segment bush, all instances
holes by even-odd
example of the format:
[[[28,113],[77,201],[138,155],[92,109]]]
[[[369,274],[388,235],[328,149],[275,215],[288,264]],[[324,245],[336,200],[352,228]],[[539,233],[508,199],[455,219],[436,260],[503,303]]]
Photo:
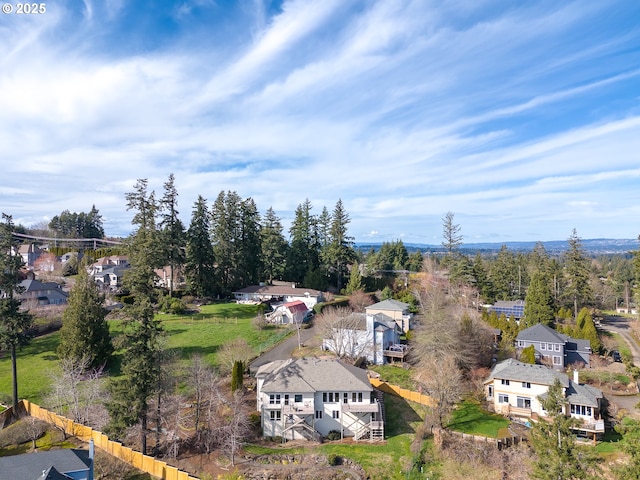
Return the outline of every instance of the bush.
[[[329,465],[331,466],[335,466],[343,464],[342,463],[342,459],[343,458],[336,454],[331,454],[327,455],[327,460]]]
[[[331,441],[338,440],[340,440],[342,436],[340,432],[340,431],[335,430],[331,430],[327,435],[326,438]]]

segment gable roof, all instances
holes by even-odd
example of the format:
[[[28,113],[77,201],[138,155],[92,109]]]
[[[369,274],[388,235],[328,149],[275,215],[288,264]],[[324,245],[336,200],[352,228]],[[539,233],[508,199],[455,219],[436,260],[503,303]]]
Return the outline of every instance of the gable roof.
[[[42,475],[37,478],[37,480],[73,480],[72,477],[59,472],[53,465],[50,468],[42,472]]]
[[[409,304],[392,299],[388,299],[366,307],[366,310],[372,309],[376,310],[399,311],[403,311],[408,309]]]
[[[56,450],[4,457],[0,457],[0,480],[14,480],[19,479],[32,480],[50,478],[66,479],[68,476],[48,477],[42,475],[55,466],[56,473],[64,472],[66,473],[73,472],[88,471],[91,464],[89,457],[89,452],[85,450],[67,449]]]
[[[292,392],[299,393],[311,393],[319,391],[373,391],[366,371],[335,359],[327,360],[304,357],[296,360],[291,359],[274,365],[268,364],[259,368],[256,376],[266,376],[261,390],[266,393]]]
[[[297,301],[288,302],[284,304],[284,308],[285,307],[292,313],[300,312],[304,313],[308,311],[308,309],[305,303],[299,300],[295,300]]]
[[[581,385],[570,379],[570,385],[566,392],[566,397],[570,404],[579,405],[583,405],[595,407],[599,407],[599,400],[603,398],[603,393],[596,388],[588,385]]]
[[[567,375],[558,372],[541,365],[524,363],[514,359],[510,358],[495,365],[485,383],[487,383],[495,379],[501,379],[533,383],[541,385],[553,385],[556,379],[560,380],[561,385],[566,388],[569,387],[569,379]]]
[[[562,335],[546,325],[539,323],[521,331],[516,338],[516,340],[533,341],[551,343],[558,343],[565,344],[567,337]]]
[[[300,287],[295,287],[288,285],[252,285],[232,293],[237,294],[249,294],[272,295],[282,296],[286,295],[295,296],[313,296],[317,297],[321,295],[321,292],[317,290]]]
[[[59,284],[52,282],[41,282],[37,280],[27,279],[20,282],[19,286],[25,289],[23,293],[36,291],[55,290],[67,295],[67,293],[62,290]]]

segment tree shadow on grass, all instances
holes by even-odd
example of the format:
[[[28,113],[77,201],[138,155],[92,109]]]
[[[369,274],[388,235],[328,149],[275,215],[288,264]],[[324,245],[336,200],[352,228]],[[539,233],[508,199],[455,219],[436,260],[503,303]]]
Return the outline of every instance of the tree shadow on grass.
[[[415,433],[415,427],[412,423],[416,424],[424,421],[415,409],[426,408],[420,405],[411,403],[400,397],[385,392],[384,398],[385,410],[385,436],[388,437],[409,433]]]

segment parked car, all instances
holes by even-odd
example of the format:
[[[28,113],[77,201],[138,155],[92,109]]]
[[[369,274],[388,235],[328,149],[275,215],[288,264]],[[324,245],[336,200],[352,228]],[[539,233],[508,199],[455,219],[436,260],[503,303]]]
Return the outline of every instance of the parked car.
[[[614,350],[614,351],[611,352],[611,356],[614,362],[622,362],[622,358],[619,352]]]

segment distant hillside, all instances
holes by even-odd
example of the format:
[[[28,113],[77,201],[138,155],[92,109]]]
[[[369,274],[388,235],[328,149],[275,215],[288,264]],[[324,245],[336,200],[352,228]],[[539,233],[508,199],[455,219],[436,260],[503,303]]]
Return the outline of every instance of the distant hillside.
[[[638,240],[634,239],[581,239],[582,244],[587,254],[591,255],[614,254],[625,254],[633,250],[638,249]],[[531,251],[538,242],[530,241],[532,242],[525,242],[473,243],[463,244],[461,250],[469,254],[479,252],[488,254],[499,251],[504,244],[511,251]],[[444,248],[440,245],[436,245],[409,243],[404,243],[409,253],[419,250],[422,252],[439,253],[444,253]],[[542,242],[548,254],[560,254],[566,250],[568,245],[566,240],[559,240]],[[382,244],[364,243],[357,243],[356,246],[361,251],[366,252],[372,249],[377,250]]]

